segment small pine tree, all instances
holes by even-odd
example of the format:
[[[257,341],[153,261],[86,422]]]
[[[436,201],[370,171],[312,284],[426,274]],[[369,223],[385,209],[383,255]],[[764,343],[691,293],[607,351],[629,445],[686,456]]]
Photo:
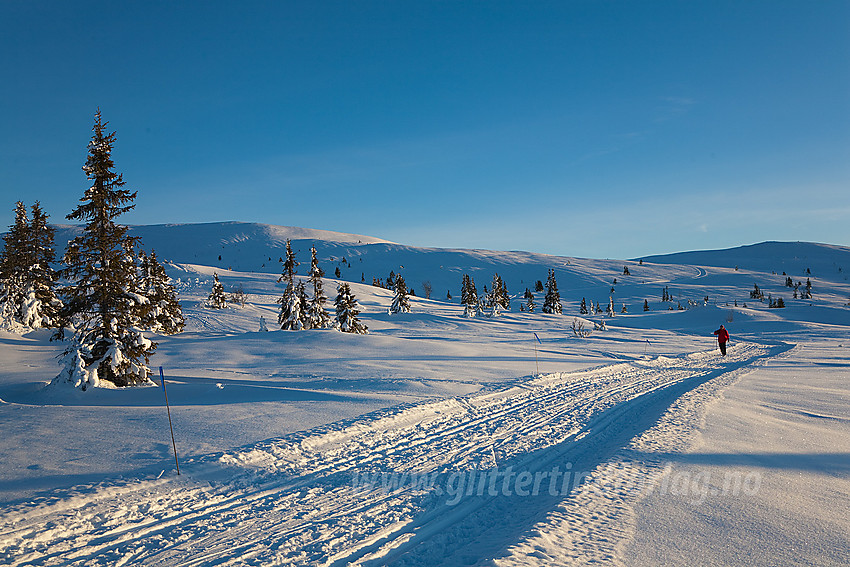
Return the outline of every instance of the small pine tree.
[[[331,318],[325,307],[327,299],[323,291],[323,281],[324,271],[318,266],[317,254],[314,246],[311,250],[311,267],[309,275],[309,279],[313,286],[313,296],[308,305],[306,311],[309,327],[313,329],[324,329],[330,327],[331,323]]]
[[[148,255],[142,250],[139,254],[139,275],[138,280],[139,292],[149,299],[148,308],[142,318],[143,328],[160,334],[171,335],[181,332],[185,326],[185,322],[175,289],[166,273],[164,268],[158,261],[154,250]]]
[[[588,309],[587,307],[585,298],[583,297],[580,304],[580,314],[584,314],[582,315],[588,314]]]
[[[412,310],[408,298],[408,290],[404,278],[400,274],[395,277],[395,293],[390,307],[388,311],[389,314],[408,313]]]
[[[479,312],[480,306],[477,290],[473,278],[466,274],[464,274],[462,279],[461,296],[461,303],[464,307],[464,317],[474,317]]]
[[[337,289],[337,296],[335,300],[336,315],[334,322],[334,328],[342,332],[361,334],[368,334],[368,328],[360,322],[358,316],[360,312],[355,298],[348,283],[341,283]]]
[[[645,298],[643,309],[645,312],[650,310],[650,308],[647,300]]]
[[[627,309],[627,307],[625,303],[622,304],[621,313],[623,313],[624,314],[628,312]]]
[[[613,298],[609,297],[609,303],[606,308],[606,314],[610,317],[614,317],[615,313],[614,311],[614,307]]]
[[[628,266],[624,266],[623,275],[630,275],[630,272]]]
[[[294,277],[297,272],[297,268],[300,264],[296,259],[295,254],[292,250],[291,245],[291,240],[287,239],[285,244],[286,260],[280,258],[279,260],[283,265],[282,275],[277,279],[278,283],[284,282],[289,286],[294,286]]]
[[[206,307],[213,309],[222,309],[227,306],[226,295],[224,291],[224,288],[219,279],[217,273],[214,273],[214,279],[211,291],[206,301]]]
[[[544,286],[541,280],[537,280],[535,284],[535,292],[543,292],[544,290]]]
[[[558,289],[554,270],[550,268],[546,288],[546,295],[544,299],[544,303],[542,309],[543,312],[549,314],[562,314],[562,306],[560,300],[560,295]]]
[[[524,297],[526,299],[525,310],[529,312],[529,313],[533,313],[536,308],[536,304],[534,300],[534,296],[532,292],[527,288],[525,292]]]

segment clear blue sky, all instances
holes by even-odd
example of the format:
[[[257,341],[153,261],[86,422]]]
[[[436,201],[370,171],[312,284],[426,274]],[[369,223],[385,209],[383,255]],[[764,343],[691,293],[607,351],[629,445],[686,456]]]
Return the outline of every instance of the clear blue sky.
[[[413,245],[518,249],[569,255],[616,258],[780,240],[805,240],[850,245],[850,1],[595,1],[522,2],[384,1],[40,2],[0,2],[0,227],[11,225],[14,202],[40,200],[53,222],[64,222],[88,184],[81,170],[96,108],[117,132],[116,169],[138,195],[135,211],[120,219],[128,224],[241,220],[369,234]]]

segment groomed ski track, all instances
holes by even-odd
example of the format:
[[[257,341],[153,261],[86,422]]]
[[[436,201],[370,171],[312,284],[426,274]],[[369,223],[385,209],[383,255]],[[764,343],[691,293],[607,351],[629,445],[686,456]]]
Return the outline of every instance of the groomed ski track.
[[[9,565],[164,566],[237,565],[473,565],[495,559],[495,564],[567,564],[589,560],[615,561],[617,544],[627,535],[630,509],[640,490],[587,490],[577,479],[601,477],[607,467],[620,465],[637,437],[643,449],[670,450],[698,425],[699,409],[719,390],[792,346],[737,343],[723,359],[716,350],[671,357],[642,358],[581,371],[532,377],[503,389],[387,410],[349,421],[219,454],[191,459],[182,464],[182,476],[111,481],[76,488],[60,496],[8,507],[0,521],[0,560]],[[646,489],[659,465],[651,460],[631,464],[625,474]],[[558,541],[560,557],[545,556],[533,542],[548,533]]]

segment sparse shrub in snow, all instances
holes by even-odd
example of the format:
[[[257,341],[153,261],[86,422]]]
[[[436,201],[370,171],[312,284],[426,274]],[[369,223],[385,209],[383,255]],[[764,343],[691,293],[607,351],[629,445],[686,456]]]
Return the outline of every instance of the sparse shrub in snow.
[[[230,301],[243,308],[248,301],[248,294],[244,290],[242,284],[238,284],[232,288],[230,295]]]
[[[334,322],[334,328],[342,332],[364,334],[368,334],[368,328],[360,322],[358,316],[360,312],[355,298],[348,283],[341,283],[337,289],[337,296],[335,301],[336,315]]]
[[[543,313],[554,314],[562,314],[562,306],[560,301],[560,297],[555,276],[554,270],[550,268],[546,286],[546,295],[544,299],[544,303],[542,309]]]
[[[594,330],[605,331],[608,329],[604,320],[602,320],[598,323],[596,322],[592,323],[594,324]]]
[[[211,291],[207,299],[205,304],[208,308],[215,309],[222,309],[226,307],[227,301],[223,286],[219,280],[217,273],[214,273],[214,279]]]
[[[403,276],[399,274],[395,278],[395,283],[394,288],[395,293],[389,310],[388,309],[389,314],[408,313],[412,310],[408,298],[408,290]]]
[[[585,338],[591,335],[591,330],[584,328],[584,320],[574,318],[571,325],[571,328],[575,336],[581,338]]]
[[[114,173],[111,155],[115,133],[108,134],[98,109],[87,161],[83,169],[92,183],[78,207],[65,218],[86,221],[82,234],[70,241],[63,259],[66,268],[64,274],[70,283],[61,291],[65,300],[60,315],[64,326],[57,333],[57,338],[64,338],[65,326],[73,331],[73,340],[65,352],[64,367],[57,380],[69,382],[80,388],[85,384],[97,385],[99,381],[105,380],[119,387],[149,383],[149,358],[157,345],[145,338],[142,331],[145,325],[144,317],[150,308],[150,300],[138,291],[138,278],[135,248],[139,239],[128,235],[128,227],[115,223],[114,219],[132,208],[136,195],[123,188],[124,182],[121,175]]]

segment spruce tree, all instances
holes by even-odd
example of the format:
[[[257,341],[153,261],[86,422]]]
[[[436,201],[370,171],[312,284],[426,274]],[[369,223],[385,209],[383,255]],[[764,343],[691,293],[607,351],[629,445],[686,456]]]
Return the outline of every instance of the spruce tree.
[[[546,286],[546,294],[542,311],[549,314],[562,314],[562,306],[560,300],[560,295],[558,289],[554,270],[550,268]]]
[[[534,296],[532,292],[527,288],[525,292],[524,297],[527,301],[524,309],[530,313],[533,313],[536,308],[536,305],[534,301]]]
[[[41,208],[40,204],[37,200],[31,207],[32,216],[29,242],[33,261],[27,272],[26,284],[27,296],[21,315],[23,324],[29,328],[46,327],[56,327],[59,322],[59,311],[62,305],[55,292],[55,285],[59,275],[53,268],[52,264],[55,260],[54,240],[55,230],[48,223],[48,217]]]
[[[368,328],[360,322],[358,316],[360,312],[355,298],[348,283],[340,283],[337,289],[337,295],[335,302],[336,314],[334,322],[334,328],[342,332],[364,334],[368,334]]]
[[[408,313],[412,310],[408,298],[408,289],[405,281],[402,275],[400,274],[395,277],[395,291],[389,311],[388,309],[389,314]]]
[[[4,248],[0,256],[0,326],[14,330],[18,329],[22,326],[20,313],[26,294],[25,273],[28,259],[29,225],[26,208],[22,201],[17,201],[15,211],[15,220],[8,233],[4,237]]]
[[[306,306],[302,304],[301,299],[296,291],[294,279],[299,263],[296,259],[291,247],[291,241],[287,238],[286,245],[286,260],[283,261],[283,270],[282,274],[277,281],[286,283],[286,287],[283,294],[277,301],[281,308],[278,319],[281,329],[286,330],[300,330],[304,328],[304,316],[303,312]]]
[[[587,307],[585,298],[583,297],[581,301],[580,308],[580,314],[588,314],[588,309]]]
[[[324,271],[318,266],[317,253],[315,247],[311,247],[311,268],[309,274],[309,279],[313,286],[313,296],[306,308],[306,312],[309,323],[309,327],[313,329],[324,329],[330,327],[331,322],[331,318],[325,307],[327,299],[323,291],[323,281]]]
[[[217,273],[214,273],[214,279],[211,291],[206,301],[206,307],[213,309],[222,309],[226,307],[226,295],[223,286],[218,277]]]
[[[144,328],[154,332],[166,335],[177,334],[183,330],[185,322],[175,289],[164,268],[158,261],[154,250],[148,255],[142,250],[139,255],[139,283],[140,293],[148,298],[149,302],[147,311],[144,316],[142,321]]]
[[[461,298],[461,303],[464,307],[464,317],[473,317],[479,312],[479,301],[476,287],[472,278],[466,274],[464,274],[462,279]]]
[[[65,368],[56,380],[69,382],[83,389],[105,379],[119,387],[149,382],[149,357],[157,345],[146,339],[140,330],[142,315],[148,303],[147,298],[135,292],[137,269],[134,251],[139,239],[128,235],[128,227],[118,224],[116,218],[134,208],[136,193],[125,189],[122,175],[114,172],[114,164],[111,156],[115,140],[115,132],[108,134],[99,109],[95,116],[94,133],[88,148],[89,154],[83,169],[92,184],[86,191],[79,206],[65,218],[84,222],[83,233],[69,242],[63,261],[66,267],[63,274],[70,283],[61,291],[65,301],[60,314],[63,322],[74,329],[73,343],[65,351]],[[56,335],[63,337],[62,329]]]

